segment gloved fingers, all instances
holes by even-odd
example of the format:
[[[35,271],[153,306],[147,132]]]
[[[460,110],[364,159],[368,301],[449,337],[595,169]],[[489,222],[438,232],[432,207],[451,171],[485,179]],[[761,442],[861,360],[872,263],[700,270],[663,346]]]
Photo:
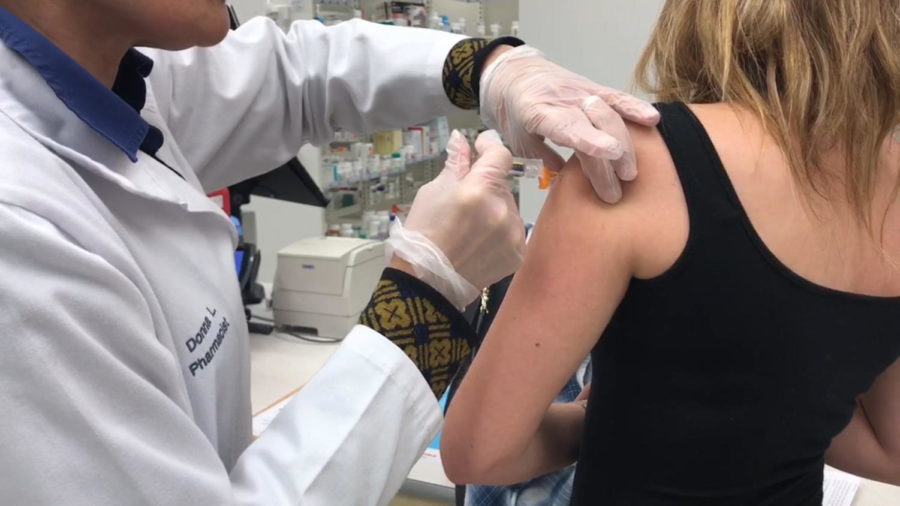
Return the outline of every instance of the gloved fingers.
[[[499,132],[493,129],[489,129],[480,133],[476,139],[475,144],[476,152],[481,153],[482,150],[496,145],[503,145],[503,141]]]
[[[514,154],[527,158],[536,159],[541,159],[545,167],[554,172],[560,172],[565,164],[563,157],[550,146],[545,143],[542,137],[535,135],[529,135],[526,142],[521,143],[520,147],[513,146]]]
[[[505,147],[501,136],[499,132],[493,129],[489,129],[480,133],[476,139],[475,144],[476,152],[480,155],[486,151],[498,147]]]
[[[487,176],[493,180],[501,180],[505,181],[511,171],[513,162],[511,153],[504,145],[498,133],[493,130],[488,130],[479,135],[476,140],[475,147],[479,157],[474,163],[470,172],[474,174],[477,173],[483,176]]]
[[[637,172],[634,147],[630,132],[619,114],[600,98],[596,97],[590,97],[584,101],[584,110],[595,127],[607,133],[620,142],[623,148],[621,157],[612,161],[612,166],[620,180],[630,181],[636,178]]]
[[[593,93],[625,119],[647,126],[654,126],[659,122],[660,116],[658,110],[646,101],[637,98],[627,93],[614,89],[602,87],[597,87],[599,88]]]
[[[636,160],[633,148],[626,150],[622,157],[617,160],[610,160],[609,162],[613,168],[616,175],[621,181],[632,181],[636,179],[638,172],[636,164]]]
[[[617,159],[622,156],[623,147],[619,141],[607,133],[596,128],[585,111],[573,106],[561,106],[555,107],[547,106],[535,119],[533,123],[533,130],[526,128],[530,133],[544,136],[557,144],[587,155],[609,159]]]
[[[443,173],[453,177],[456,180],[461,180],[468,174],[471,164],[471,148],[468,141],[462,133],[455,129],[451,134],[447,147],[447,159]]]
[[[590,181],[595,192],[602,201],[612,204],[618,202],[622,196],[622,190],[621,185],[611,161],[585,155],[581,153],[576,153],[582,167],[583,171]]]

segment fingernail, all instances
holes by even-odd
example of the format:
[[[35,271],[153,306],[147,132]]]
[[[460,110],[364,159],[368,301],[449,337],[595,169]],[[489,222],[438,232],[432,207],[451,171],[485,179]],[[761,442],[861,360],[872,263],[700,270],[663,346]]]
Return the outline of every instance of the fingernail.
[[[622,190],[618,184],[614,184],[604,189],[606,190],[600,194],[600,198],[607,203],[614,204],[618,202],[622,197]]]
[[[616,160],[621,158],[624,153],[624,149],[621,143],[614,138],[606,135],[592,135],[588,138],[582,137],[577,139],[573,139],[570,144],[573,149],[586,155],[604,159],[605,160]]]
[[[628,182],[634,181],[637,177],[638,172],[637,172],[636,168],[631,167],[631,168],[623,170],[619,175],[620,180]]]
[[[481,133],[480,137],[482,136],[489,140],[502,144],[502,139],[499,133],[495,130],[491,129],[492,130],[487,130]]]
[[[621,158],[612,162],[612,165],[618,178],[623,181],[633,181],[637,176],[637,170],[635,157],[630,154],[629,155],[625,155]]]
[[[606,159],[613,160],[620,159],[624,153],[624,149],[621,142],[618,141],[613,138],[607,138],[594,142],[601,151],[598,155]]]
[[[463,140],[464,140],[462,133],[458,130],[454,129],[451,133],[449,140],[448,145],[453,145]]]
[[[650,121],[659,119],[659,112],[656,108],[651,105],[644,103],[641,108],[641,113],[646,120]]]
[[[582,102],[581,108],[585,111],[595,103],[601,100],[600,97],[599,97],[593,95],[586,97]]]
[[[615,142],[609,149],[609,155],[614,159],[620,159],[624,154],[624,148],[620,142]]]

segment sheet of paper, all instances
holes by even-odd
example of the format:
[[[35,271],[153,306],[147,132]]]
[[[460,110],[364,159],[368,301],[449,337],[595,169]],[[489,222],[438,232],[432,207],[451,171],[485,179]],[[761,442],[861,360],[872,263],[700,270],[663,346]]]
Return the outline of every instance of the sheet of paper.
[[[285,406],[294,396],[290,396],[259,413],[253,417],[252,424],[253,437],[258,437],[269,425]]]
[[[434,485],[438,485],[450,488],[456,487],[449,480],[444,473],[439,449],[427,448],[422,456],[413,467],[409,473],[408,478],[414,480]]]
[[[824,474],[824,478],[823,489],[824,493],[823,506],[851,506],[852,503],[860,484],[860,478],[854,475],[849,474],[826,466]]]

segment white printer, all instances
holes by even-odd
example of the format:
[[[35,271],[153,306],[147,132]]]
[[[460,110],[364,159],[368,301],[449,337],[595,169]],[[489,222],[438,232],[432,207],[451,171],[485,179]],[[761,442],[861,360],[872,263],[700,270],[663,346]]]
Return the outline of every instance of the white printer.
[[[324,237],[302,240],[288,246],[279,251],[273,289],[272,302],[274,320],[277,326],[291,327],[299,332],[340,339],[344,337],[357,322],[360,314],[369,301],[386,264],[384,243],[380,241],[332,237]]]

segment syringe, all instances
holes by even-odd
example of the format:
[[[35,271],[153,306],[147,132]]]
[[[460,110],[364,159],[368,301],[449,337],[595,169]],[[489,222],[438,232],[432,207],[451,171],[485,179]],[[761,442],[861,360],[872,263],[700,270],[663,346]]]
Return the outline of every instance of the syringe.
[[[510,178],[515,178],[538,179],[538,186],[540,190],[548,190],[557,174],[545,167],[541,159],[534,159],[513,157],[513,166],[510,174]]]
[[[514,157],[511,173],[511,177],[518,178],[527,178],[531,179],[540,177],[544,167],[543,161],[540,159],[534,159]]]

